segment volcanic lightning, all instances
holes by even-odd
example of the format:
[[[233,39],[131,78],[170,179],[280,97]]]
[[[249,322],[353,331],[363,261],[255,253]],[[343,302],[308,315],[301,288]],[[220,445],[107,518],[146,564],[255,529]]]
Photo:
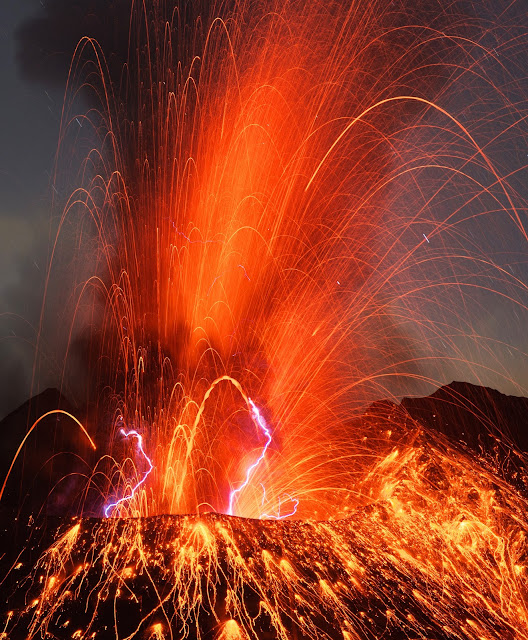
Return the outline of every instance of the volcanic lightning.
[[[108,517],[121,503],[132,500],[140,487],[144,484],[154,467],[150,459],[146,454],[143,448],[143,437],[135,430],[126,431],[122,428],[120,432],[126,439],[130,436],[137,438],[138,450],[147,462],[149,466],[149,470],[145,471],[141,480],[136,483],[131,490],[130,494],[121,498],[115,502],[108,505],[104,508],[105,517]]]
[[[271,433],[265,421],[258,408],[250,398],[247,398],[251,408],[252,417],[255,423],[262,431],[266,439],[266,442],[261,453],[255,462],[247,469],[245,479],[239,487],[231,491],[229,498],[228,515],[233,515],[234,504],[237,497],[245,488],[249,483],[252,473],[259,465],[263,461],[267,451],[272,441]]]
[[[52,282],[62,249],[75,255],[69,343],[60,379],[69,380],[75,358],[84,364],[78,395],[80,439],[98,458],[49,492],[67,502],[78,491],[79,517],[31,527],[35,538],[11,562],[5,584],[11,585],[1,638],[66,638],[263,640],[377,639],[514,640],[528,637],[528,486],[526,456],[502,433],[486,451],[425,428],[396,402],[462,371],[475,380],[492,373],[511,383],[514,378],[504,343],[492,331],[500,321],[488,310],[499,307],[504,317],[527,319],[528,286],[509,267],[526,261],[525,203],[520,185],[526,162],[510,167],[497,148],[517,149],[526,136],[527,110],[521,85],[507,74],[520,67],[518,46],[528,35],[513,21],[504,29],[476,15],[464,21],[452,2],[432,17],[428,9],[385,0],[226,2],[152,0],[136,4],[116,28],[129,28],[126,60],[106,62],[99,42],[88,36],[79,41],[69,73],[54,188],[70,195],[60,206],[46,283]],[[57,319],[45,297],[37,342],[38,356],[44,359],[46,318]],[[38,419],[23,439],[9,472],[35,433]],[[482,431],[494,433],[489,417]],[[74,192],[58,183],[74,181]]]

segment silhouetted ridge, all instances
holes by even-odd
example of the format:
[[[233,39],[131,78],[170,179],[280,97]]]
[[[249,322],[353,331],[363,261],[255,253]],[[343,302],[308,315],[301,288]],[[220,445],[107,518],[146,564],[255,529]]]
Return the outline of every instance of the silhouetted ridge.
[[[487,452],[496,445],[497,441],[506,442],[510,440],[521,451],[528,452],[528,432],[527,428],[528,410],[528,399],[523,397],[509,396],[492,389],[458,381],[454,381],[442,387],[426,398],[404,398],[400,404],[413,418],[425,427],[441,432],[452,440],[463,442],[475,450]]]
[[[87,455],[86,440],[80,436],[78,427],[73,420],[56,410],[67,412],[82,420],[83,418],[66,397],[57,388],[48,388],[24,403],[5,417],[0,423],[0,433],[2,433],[2,446],[0,450],[0,480],[2,484],[20,445],[37,420],[49,412],[54,412],[44,418],[35,426],[21,449],[10,473],[1,503],[1,508],[26,515],[42,510],[62,515],[69,514],[78,506],[74,497],[75,473],[81,471],[86,473],[87,469],[82,463],[80,457]]]

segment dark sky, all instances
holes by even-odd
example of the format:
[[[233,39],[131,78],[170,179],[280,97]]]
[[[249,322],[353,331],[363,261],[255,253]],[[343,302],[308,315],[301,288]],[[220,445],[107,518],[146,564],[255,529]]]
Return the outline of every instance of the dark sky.
[[[3,415],[28,398],[30,392],[35,332],[42,300],[42,289],[47,260],[50,217],[50,180],[57,143],[63,90],[58,86],[40,86],[22,79],[16,61],[15,31],[20,24],[35,12],[40,3],[29,0],[5,0],[0,5],[0,82],[1,86],[0,115],[0,304],[1,321],[0,415]]]
[[[50,178],[54,165],[69,48],[80,35],[70,25],[79,25],[74,11],[88,7],[89,19],[85,22],[99,38],[107,34],[106,48],[123,46],[123,39],[102,27],[119,14],[119,2],[94,1],[63,3],[53,0],[47,23],[27,28],[28,19],[45,15],[46,0],[3,0],[0,6],[0,198],[0,418],[28,398],[31,391],[33,351],[42,300],[43,282],[54,225],[53,194]],[[427,374],[443,383],[455,378],[489,385],[510,393],[528,393],[528,295],[523,286],[528,282],[528,247],[517,225],[505,214],[474,218],[479,212],[463,208],[458,217],[471,216],[471,222],[459,224],[463,236],[433,235],[419,250],[461,255],[459,266],[463,271],[468,256],[490,257],[500,269],[488,274],[483,267],[478,285],[496,290],[493,296],[482,289],[464,298],[458,313],[460,325],[457,335],[446,336],[446,353],[451,359],[427,369]],[[477,64],[480,75],[460,75],[440,101],[482,140],[491,141],[488,150],[501,175],[515,174],[508,181],[523,224],[528,229],[525,206],[528,198],[528,106],[528,0],[488,2],[467,4],[489,28],[489,34],[482,42],[495,57],[476,47],[460,64]],[[417,242],[450,214],[453,201],[447,197],[437,198],[418,230],[414,228],[408,242]],[[395,318],[415,313],[427,313],[427,306],[404,296],[394,307]],[[401,327],[418,344],[434,339],[418,321],[415,325],[406,318]],[[41,372],[35,391],[58,383],[59,367],[51,362]],[[56,47],[57,59],[50,65],[39,65],[39,37],[48,49]],[[49,349],[59,363],[65,346],[50,336]],[[59,314],[51,319],[56,335],[65,319]],[[445,307],[458,304],[451,290],[445,299]],[[497,88],[508,97],[509,109],[497,97]],[[429,313],[441,322],[438,303]],[[423,141],[416,131],[415,145],[418,150]],[[395,199],[395,207],[404,207],[404,198]],[[53,286],[68,287],[67,278],[60,283]],[[449,267],[456,271],[458,262],[452,260]],[[394,287],[405,286],[401,283],[395,278]],[[59,10],[68,5],[67,15]]]

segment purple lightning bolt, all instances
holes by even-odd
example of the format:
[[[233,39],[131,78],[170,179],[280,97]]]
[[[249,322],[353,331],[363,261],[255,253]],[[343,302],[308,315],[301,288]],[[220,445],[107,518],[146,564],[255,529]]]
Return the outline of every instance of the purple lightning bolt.
[[[259,457],[247,470],[245,479],[241,486],[231,492],[229,498],[229,506],[227,514],[229,515],[233,515],[233,509],[235,498],[248,484],[252,473],[264,458],[268,448],[272,440],[271,433],[265,421],[258,408],[249,397],[248,401],[251,406],[251,414],[254,422],[262,431],[266,438],[266,443]]]
[[[106,506],[104,510],[105,517],[109,517],[110,511],[121,503],[132,499],[138,489],[144,482],[153,469],[153,465],[151,461],[144,451],[143,448],[143,440],[141,435],[137,431],[133,430],[127,432],[121,428],[121,432],[126,439],[130,436],[135,436],[138,441],[138,448],[141,453],[149,464],[149,469],[145,472],[143,477],[133,488],[130,495],[123,497],[116,502]]]
[[[299,503],[298,499],[293,497],[288,494],[282,494],[278,499],[278,507],[277,514],[270,514],[262,513],[259,519],[268,519],[281,520],[292,516],[296,514]],[[281,508],[284,502],[292,502],[292,508],[290,512],[285,514],[281,514]]]

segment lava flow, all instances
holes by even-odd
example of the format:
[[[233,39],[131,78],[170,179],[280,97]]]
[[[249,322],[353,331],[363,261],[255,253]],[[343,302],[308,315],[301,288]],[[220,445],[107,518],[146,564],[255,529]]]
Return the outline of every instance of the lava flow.
[[[74,300],[68,347],[84,365],[77,404],[87,407],[82,425],[100,455],[89,477],[78,474],[82,506],[78,517],[38,531],[43,540],[21,552],[6,578],[11,587],[2,638],[196,638],[241,639],[394,638],[512,640],[528,637],[527,486],[521,471],[513,482],[495,452],[472,452],[396,412],[370,420],[357,418],[370,401],[432,387],[455,370],[477,377],[491,371],[512,382],[501,355],[508,346],[474,328],[495,295],[507,309],[526,316],[526,285],[504,263],[527,238],[522,215],[526,205],[516,187],[520,167],[507,171],[495,159],[497,139],[526,134],[527,110],[516,97],[496,49],[515,59],[519,31],[495,30],[474,14],[464,22],[456,7],[418,10],[385,1],[173,2],[133,2],[126,23],[130,43],[118,77],[96,41],[87,36],[78,44],[70,71],[59,146],[57,184],[61,182],[60,163],[80,161],[75,190],[63,205],[48,275],[51,282],[65,232],[77,222]],[[484,92],[476,103],[462,108],[450,96],[473,82]],[[491,256],[485,242],[502,237],[505,248]],[[508,454],[525,469],[525,455],[506,443]],[[65,383],[76,366],[66,358],[62,373]],[[77,110],[89,103],[80,127]]]

